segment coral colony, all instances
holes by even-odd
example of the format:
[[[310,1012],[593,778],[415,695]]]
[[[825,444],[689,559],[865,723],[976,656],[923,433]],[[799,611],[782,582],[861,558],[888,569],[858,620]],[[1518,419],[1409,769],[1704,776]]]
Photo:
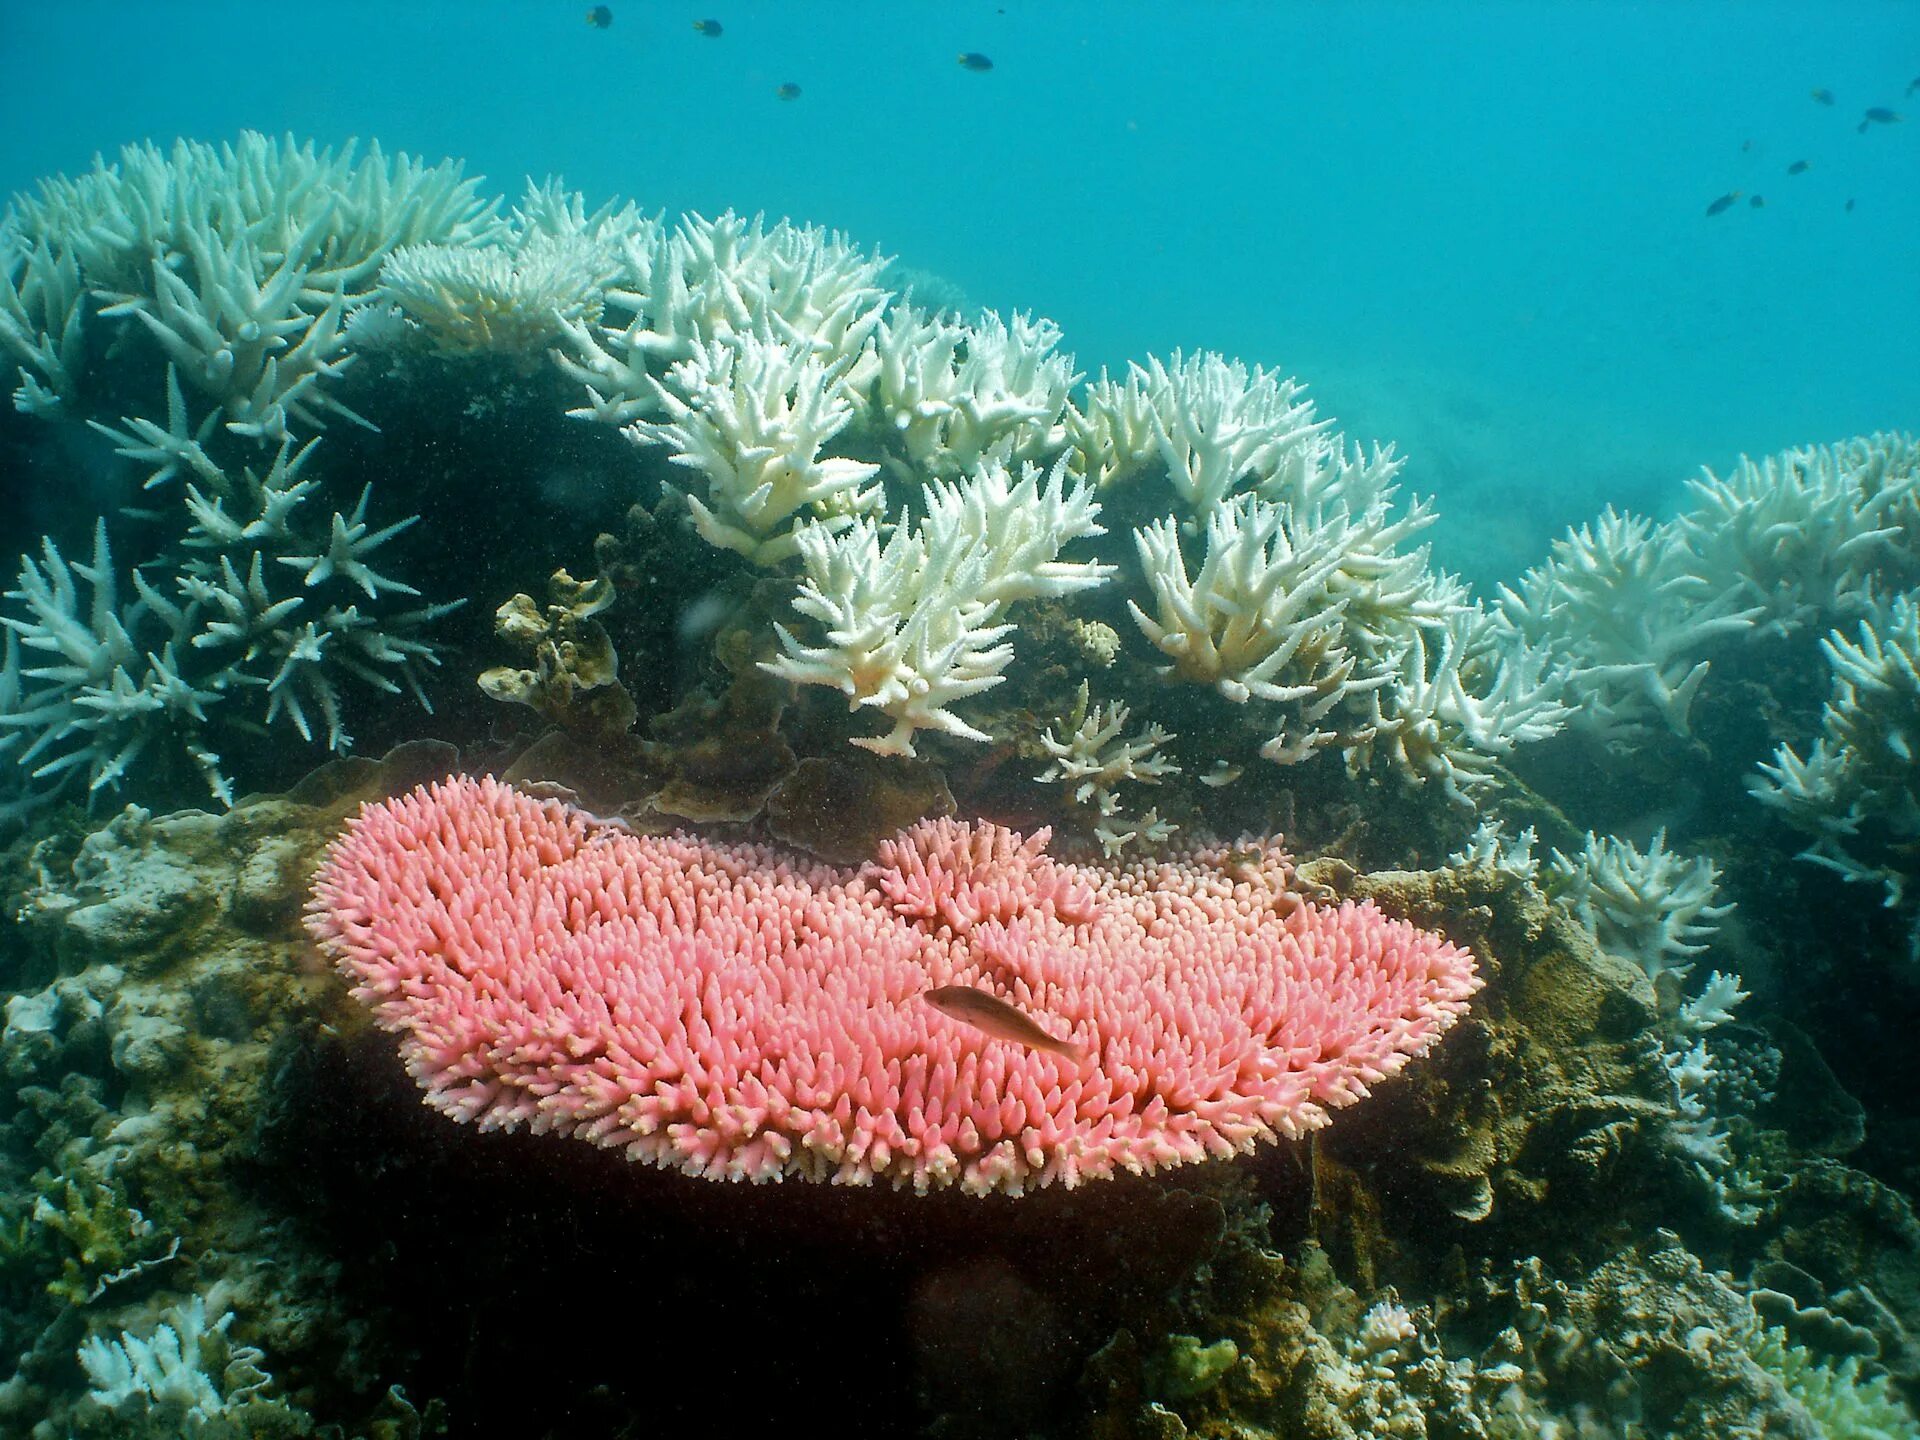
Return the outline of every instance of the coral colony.
[[[1438,1039],[1479,985],[1469,953],[1364,904],[1324,910],[1297,898],[1286,856],[1268,849],[1226,874],[1217,849],[1114,870],[1055,864],[1036,837],[946,820],[921,822],[856,873],[791,868],[772,850],[604,832],[556,802],[538,802],[496,783],[461,780],[362,813],[320,870],[308,924],[385,1027],[399,1033],[409,1068],[437,1108],[457,1119],[573,1134],[655,1164],[722,1179],[808,1179],[1013,1192],[1189,1163],[1314,1129]],[[925,1004],[924,993],[948,985],[1005,993],[1093,1057],[1080,1063],[997,1041]]]
[[[1400,495],[1398,455],[1342,436],[1292,378],[1203,351],[1087,378],[1046,319],[967,312],[836,233],[761,217],[655,217],[539,183],[508,207],[451,163],[244,135],[229,144],[140,145],[15,198],[0,222],[0,349],[17,371],[2,453],[82,455],[109,476],[24,555],[0,613],[0,813],[22,835],[5,868],[8,904],[0,1209],[0,1435],[430,1434],[442,1412],[394,1381],[441,1326],[368,1316],[324,1325],[342,1269],[254,1183],[273,1130],[310,1111],[285,1077],[359,1034],[398,1056],[433,1111],[580,1161],[567,1136],[681,1177],[865,1187],[903,1207],[1042,1212],[1200,1175],[1221,1221],[1178,1277],[1139,1284],[1069,1346],[1100,1435],[1912,1436],[1920,1224],[1894,1182],[1847,1165],[1867,1125],[1810,1039],[1769,1019],[1833,983],[1823,926],[1884,963],[1874,994],[1914,983],[1912,887],[1920,845],[1920,441],[1888,433],[1795,450],[1698,479],[1671,520],[1604,512],[1491,596],[1434,567],[1431,502]],[[590,554],[550,552],[536,524],[512,557],[480,556],[366,446],[407,432],[389,393],[431,384],[469,418],[528,405],[591,450],[608,506]],[[1297,1222],[1226,1163],[1306,1138]],[[452,739],[329,764],[288,794],[280,756],[343,757],[373,721]]]

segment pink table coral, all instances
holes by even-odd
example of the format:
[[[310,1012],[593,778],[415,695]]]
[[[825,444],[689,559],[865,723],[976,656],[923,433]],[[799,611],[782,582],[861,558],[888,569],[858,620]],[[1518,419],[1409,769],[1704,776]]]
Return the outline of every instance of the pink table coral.
[[[1433,1044],[1480,985],[1467,951],[1363,903],[1316,908],[1287,889],[1292,867],[1278,847],[1198,849],[1114,868],[1059,864],[1043,853],[1047,837],[945,820],[924,822],[883,845],[874,863],[847,873],[761,847],[632,834],[488,779],[458,778],[365,809],[332,848],[316,879],[307,925],[400,1047],[429,1104],[458,1120],[573,1135],[657,1165],[712,1178],[822,1180],[1009,1193],[1220,1157],[1312,1129]],[[926,991],[974,986],[1083,1052],[1081,1060],[1029,1047],[935,1008]]]

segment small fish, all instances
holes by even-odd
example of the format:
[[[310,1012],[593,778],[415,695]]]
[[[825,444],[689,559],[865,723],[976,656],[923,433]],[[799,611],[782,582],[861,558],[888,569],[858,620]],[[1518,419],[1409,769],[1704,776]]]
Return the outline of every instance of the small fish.
[[[1727,210],[1741,198],[1741,192],[1736,190],[1725,194],[1712,201],[1706,209],[1705,214],[1709,217],[1716,216]]]
[[[957,62],[962,68],[976,72],[985,72],[994,69],[993,61],[985,54],[978,52],[961,52],[957,58]]]
[[[1908,83],[1904,93],[1906,96],[1910,97],[1920,92],[1920,77],[1916,77]]]
[[[1787,168],[1787,174],[1792,175],[1797,175],[1805,173],[1810,169],[1810,162],[1803,159],[1791,163]]]
[[[1835,104],[1835,98],[1832,92],[1825,88],[1814,88],[1811,92],[1811,98],[1816,102],[1825,106],[1831,106]]]
[[[1765,204],[1764,197],[1757,194],[1750,198],[1749,202],[1750,208],[1757,209],[1764,208]]]
[[[1072,1042],[1052,1037],[1021,1010],[983,990],[967,985],[951,985],[928,990],[923,998],[944,1014],[971,1025],[992,1037],[1061,1056],[1077,1064],[1083,1057],[1082,1048]]]
[[[1742,141],[1741,148],[1742,153],[1749,153],[1752,149],[1753,143],[1750,138]]]
[[[797,84],[792,82],[786,82],[776,87],[774,94],[783,101],[790,101],[798,99],[802,93],[801,87]]]
[[[1844,210],[1848,213],[1852,213],[1855,209],[1855,199],[1850,197],[1845,201]]]
[[[692,21],[692,27],[694,31],[709,38],[719,38],[723,33],[723,25],[717,20],[708,18]]]
[[[1887,124],[1899,123],[1904,119],[1900,114],[1886,107],[1870,107],[1864,113],[1863,126],[1868,123]]]
[[[613,14],[609,6],[603,5],[597,5],[588,10],[585,17],[588,26],[599,29],[609,29],[613,21]]]

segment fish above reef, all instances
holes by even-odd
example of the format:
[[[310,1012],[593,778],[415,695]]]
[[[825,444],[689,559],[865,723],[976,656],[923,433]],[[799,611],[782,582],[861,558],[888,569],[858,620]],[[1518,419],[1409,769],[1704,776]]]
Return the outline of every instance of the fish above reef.
[[[1815,102],[1827,106],[1835,105],[1835,98],[1831,90],[1816,87],[1811,92],[1811,97]]]
[[[1865,133],[1871,124],[1892,124],[1899,123],[1904,119],[1900,114],[1886,107],[1870,107],[1865,111],[1857,129],[1861,133]]]
[[[1706,208],[1705,214],[1710,217],[1719,215],[1734,205],[1741,197],[1741,192],[1736,190],[1725,194],[1712,201]]]
[[[723,25],[716,19],[700,19],[692,22],[692,29],[696,32],[709,38],[719,38],[723,33]]]
[[[786,82],[776,87],[774,94],[783,101],[790,101],[798,99],[802,93],[801,87],[797,83],[791,82]]]
[[[609,29],[613,21],[613,14],[609,6],[603,5],[597,5],[588,10],[585,17],[588,26],[598,29]]]
[[[1810,168],[1810,162],[1802,159],[1791,163],[1787,168],[1787,174],[1792,175],[1798,175],[1807,172]]]
[[[962,68],[977,72],[985,72],[994,69],[993,61],[985,54],[978,52],[961,52],[957,58],[957,62]]]
[[[1081,1046],[1051,1036],[1021,1010],[983,990],[967,985],[950,985],[925,991],[923,998],[945,1015],[973,1026],[991,1037],[1058,1055],[1077,1063],[1084,1057]]]

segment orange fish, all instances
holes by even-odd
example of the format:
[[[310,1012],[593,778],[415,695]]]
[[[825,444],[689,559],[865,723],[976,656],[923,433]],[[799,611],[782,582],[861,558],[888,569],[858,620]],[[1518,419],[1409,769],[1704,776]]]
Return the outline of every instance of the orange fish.
[[[1051,1036],[1021,1010],[983,990],[967,985],[937,987],[924,993],[926,1001],[946,1015],[975,1027],[991,1037],[1058,1055],[1077,1064],[1082,1060],[1084,1052],[1077,1044]]]

